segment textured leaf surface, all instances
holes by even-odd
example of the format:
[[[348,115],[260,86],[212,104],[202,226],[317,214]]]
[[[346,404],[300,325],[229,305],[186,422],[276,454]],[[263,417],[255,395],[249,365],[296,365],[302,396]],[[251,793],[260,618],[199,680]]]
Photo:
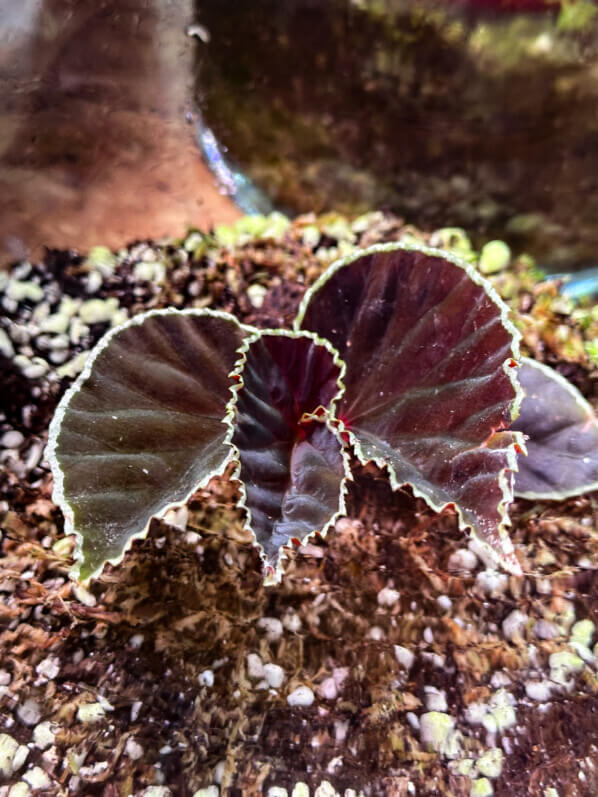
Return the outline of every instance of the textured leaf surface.
[[[49,455],[55,479],[55,498],[66,514],[68,530],[80,534],[80,577],[85,579],[97,573],[106,561],[118,561],[131,539],[144,533],[151,518],[171,505],[184,502],[197,487],[221,470],[231,451],[224,443],[228,432],[224,420],[232,382],[229,376],[239,355],[237,351],[250,328],[240,326],[232,317],[207,311],[162,311],[138,317],[100,342],[92,354],[84,372],[65,397],[51,425]]]
[[[503,430],[510,425],[517,391],[507,363],[517,350],[514,329],[507,322],[505,306],[472,268],[438,251],[388,245],[375,247],[332,267],[307,294],[295,325],[329,339],[346,363],[345,391],[339,403],[338,413],[350,433],[360,459],[390,466],[393,486],[408,484],[436,510],[453,503],[457,506],[462,526],[471,527],[505,567],[518,570],[510,542],[502,527],[506,520],[505,505],[511,498],[511,475],[506,470],[516,467],[514,444],[517,436]]]
[[[322,421],[313,421],[305,417],[321,406],[326,408],[339,391],[340,366],[326,346],[315,343],[312,337],[280,333],[264,335],[250,343],[241,368],[242,383],[237,392],[234,406],[235,428],[232,440],[238,450],[240,463],[239,477],[243,485],[250,526],[270,562],[275,565],[280,547],[294,537],[301,539],[317,530],[322,532],[343,505],[343,484],[345,472],[340,436]]]
[[[515,479],[515,491],[517,495],[533,499],[559,499],[598,489],[598,419],[593,409],[574,386],[554,370],[526,357],[518,374],[525,393],[519,417],[512,427],[528,436],[526,444],[528,456],[519,459],[519,470]]]

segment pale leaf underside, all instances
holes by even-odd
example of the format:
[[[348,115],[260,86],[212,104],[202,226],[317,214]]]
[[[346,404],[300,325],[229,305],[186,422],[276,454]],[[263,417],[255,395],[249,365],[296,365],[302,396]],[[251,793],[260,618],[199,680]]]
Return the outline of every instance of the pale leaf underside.
[[[519,375],[525,395],[518,418],[513,427],[528,436],[526,443],[528,456],[520,459],[515,481],[515,494],[532,499],[560,499],[598,489],[598,419],[590,404],[584,399],[577,389],[551,368],[526,358],[523,362]]]
[[[230,373],[234,367],[243,338],[251,329],[242,327],[233,319],[203,311],[151,313],[122,329],[96,351],[90,375],[84,375],[65,398],[63,407],[54,420],[54,450],[51,455],[61,505],[80,537],[80,577],[84,579],[98,572],[107,560],[118,560],[132,538],[143,532],[152,517],[170,505],[182,502],[203,482],[221,469],[230,452],[224,444],[228,429],[223,421],[230,396]]]
[[[308,337],[289,334],[266,334],[250,344],[241,370],[242,382],[235,399],[233,445],[238,449],[239,477],[245,493],[245,504],[249,514],[249,524],[270,562],[274,567],[281,547],[294,538],[302,539],[315,531],[323,531],[342,506],[345,469],[340,436],[323,421],[304,418],[319,407],[327,408],[339,390],[340,369],[327,349]]]
[[[461,513],[463,525],[470,526],[506,566],[517,570],[510,543],[502,528],[505,502],[509,501],[510,467],[514,467],[514,434],[500,431],[509,426],[516,390],[504,366],[513,355],[513,330],[505,327],[504,314],[496,299],[463,268],[436,252],[382,247],[345,263],[324,277],[308,297],[299,320],[301,327],[329,340],[346,363],[345,391],[339,402],[338,414],[353,438],[361,461],[371,459],[390,466],[394,485],[410,484],[435,510],[453,502]]]

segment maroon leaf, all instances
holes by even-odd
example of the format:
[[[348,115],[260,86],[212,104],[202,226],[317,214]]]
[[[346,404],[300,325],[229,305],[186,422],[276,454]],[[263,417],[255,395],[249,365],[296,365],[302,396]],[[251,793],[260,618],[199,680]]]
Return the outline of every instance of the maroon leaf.
[[[249,518],[248,523],[269,560],[275,564],[281,546],[294,537],[302,539],[317,530],[323,532],[343,506],[343,487],[345,471],[340,435],[322,421],[315,421],[309,416],[320,407],[327,408],[338,393],[341,366],[327,346],[315,342],[311,336],[280,332],[273,334],[266,333],[249,344],[245,361],[238,368],[242,381],[235,398],[233,445],[237,448],[240,462],[239,475],[244,490]]]
[[[345,391],[339,402],[338,415],[345,424],[361,461],[374,460],[389,467],[393,487],[408,484],[436,510],[455,503],[463,527],[471,527],[495,557],[512,570],[519,569],[502,524],[507,523],[505,507],[512,496],[509,469],[516,467],[514,449],[517,436],[503,430],[510,425],[517,393],[509,362],[517,350],[514,328],[507,321],[507,310],[486,282],[468,265],[436,250],[384,245],[370,249],[329,269],[306,296],[295,325],[328,339],[346,362]]]

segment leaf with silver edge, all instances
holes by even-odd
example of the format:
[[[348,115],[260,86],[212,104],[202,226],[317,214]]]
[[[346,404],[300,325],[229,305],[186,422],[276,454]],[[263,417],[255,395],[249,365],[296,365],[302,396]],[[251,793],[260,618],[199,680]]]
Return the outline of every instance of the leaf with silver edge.
[[[164,512],[169,507],[182,504],[198,488],[223,469],[232,452],[226,441],[229,434],[224,418],[231,395],[230,373],[234,368],[243,339],[254,329],[240,325],[231,315],[204,310],[187,311],[153,311],[141,315],[105,336],[92,352],[84,370],[62,400],[51,425],[48,455],[55,481],[54,498],[65,514],[67,532],[78,534],[78,575],[83,581],[98,574],[106,561],[117,563],[132,540],[145,535],[151,518]]]
[[[305,296],[295,325],[330,341],[346,363],[345,388],[336,410],[361,460],[388,466],[393,489],[407,484],[436,511],[454,503],[462,528],[471,528],[495,562],[516,573],[520,569],[504,526],[509,522],[506,509],[512,498],[512,471],[517,468],[515,448],[521,442],[518,433],[507,431],[519,401],[514,358],[518,357],[518,333],[508,320],[506,306],[473,267],[442,251],[421,247],[392,244],[375,246],[331,266]]]
[[[240,380],[231,408],[234,431],[232,439],[239,461],[238,474],[248,515],[247,523],[263,550],[266,561],[273,570],[278,565],[281,548],[293,538],[304,539],[315,531],[323,533],[344,506],[344,483],[349,471],[342,440],[337,430],[326,422],[327,411],[341,391],[340,378],[344,367],[328,344],[304,333],[266,331],[247,341],[243,359],[238,368]],[[313,417],[319,408],[323,417]]]

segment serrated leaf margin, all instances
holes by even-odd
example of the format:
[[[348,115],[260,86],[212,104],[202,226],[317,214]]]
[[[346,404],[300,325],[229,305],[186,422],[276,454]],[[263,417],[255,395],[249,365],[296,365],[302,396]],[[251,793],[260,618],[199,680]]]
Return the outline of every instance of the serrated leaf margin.
[[[459,258],[451,252],[417,243],[398,242],[381,243],[352,253],[332,263],[306,292],[303,297],[293,324],[293,330],[299,331],[310,301],[322,286],[338,271],[365,256],[385,252],[417,252],[433,257],[441,258],[462,269],[473,282],[482,287],[499,310],[502,325],[512,336],[512,358],[518,363],[521,359],[519,344],[522,336],[509,317],[511,311],[492,285],[473,265]],[[509,473],[518,471],[517,449],[525,451],[524,435],[513,431],[514,439],[507,449],[507,466],[500,471],[498,479],[502,497],[497,506],[500,519],[497,529],[503,551],[503,558],[486,542],[479,537],[474,527],[465,521],[461,508],[454,502],[438,504],[422,491],[409,483],[415,496],[422,498],[432,510],[439,512],[451,505],[456,509],[460,531],[469,531],[474,538],[484,560],[515,575],[521,575],[521,568],[515,554],[512,542],[506,529],[511,523],[507,509],[513,498],[513,480]],[[347,434],[358,459],[363,466],[371,462],[388,472],[393,492],[404,485],[397,480],[394,468],[382,458],[371,459],[366,456],[353,432],[339,419],[339,427],[342,433]],[[514,367],[507,360],[503,365],[503,370],[510,380],[516,396],[511,405],[511,419],[516,420],[524,394]]]
[[[146,538],[152,518],[139,532],[129,537],[120,555],[106,560],[85,579],[80,579],[80,568],[84,558],[82,549],[84,536],[75,529],[74,520],[74,511],[64,495],[64,475],[59,463],[56,452],[62,421],[72,399],[91,375],[95,360],[106,348],[114,337],[125,330],[134,326],[140,326],[148,317],[163,316],[185,316],[214,317],[233,322],[241,329],[246,331],[248,337],[253,336],[257,328],[243,324],[232,315],[226,312],[207,308],[194,308],[180,309],[169,307],[140,313],[109,330],[105,334],[90,351],[81,372],[65,393],[58,404],[49,427],[45,456],[51,470],[53,478],[52,500],[62,511],[65,520],[64,533],[75,537],[74,561],[69,574],[70,579],[86,584],[98,577],[106,564],[119,565],[135,540]],[[223,447],[229,446],[229,450],[221,467],[212,472],[191,490],[184,499],[166,504],[160,513],[152,517],[162,518],[167,511],[184,506],[195,492],[205,486],[214,477],[223,475],[233,456],[232,446],[228,445],[228,435],[224,439]],[[233,386],[232,375],[238,364],[237,360],[230,374],[231,380],[231,391]],[[226,414],[222,420],[226,424]]]
[[[336,419],[335,406],[345,390],[343,379],[347,367],[337,351],[328,340],[306,330],[268,329],[259,329],[244,339],[239,351],[240,356],[235,368],[231,374],[233,385],[231,391],[233,395],[227,406],[225,420],[229,428],[225,443],[229,445],[233,452],[231,458],[236,464],[232,476],[239,484],[240,498],[236,506],[243,510],[245,515],[243,528],[252,535],[254,547],[258,549],[259,555],[264,567],[264,585],[271,586],[280,583],[284,570],[284,564],[289,558],[284,546],[281,548],[276,568],[271,568],[263,546],[259,543],[251,525],[251,511],[247,505],[247,496],[244,483],[240,475],[241,467],[239,450],[232,441],[235,429],[235,413],[239,392],[244,385],[242,375],[250,346],[264,336],[276,336],[294,339],[307,338],[324,347],[331,355],[340,372],[337,381],[338,391],[328,404],[324,420],[313,413],[305,415],[306,420],[324,423],[339,441],[344,470],[344,475],[340,485],[338,508],[323,528],[314,530],[300,541],[304,545],[317,534],[324,537],[340,516],[346,515],[346,504],[345,499],[348,489],[347,482],[353,478],[350,468],[350,455],[346,444],[341,435],[340,422]]]

